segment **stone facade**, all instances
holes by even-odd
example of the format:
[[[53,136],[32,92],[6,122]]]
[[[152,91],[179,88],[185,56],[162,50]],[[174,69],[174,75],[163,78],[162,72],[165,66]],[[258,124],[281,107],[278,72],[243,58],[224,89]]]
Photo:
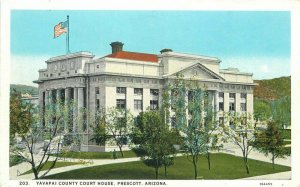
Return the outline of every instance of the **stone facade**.
[[[184,78],[197,80],[201,86],[207,90],[212,97],[212,104],[219,113],[220,120],[222,120],[221,111],[228,111],[233,110],[239,112],[253,113],[253,91],[255,84],[253,81],[251,73],[241,73],[237,68],[220,69],[220,60],[214,57],[200,56],[174,52],[169,49],[162,50],[161,54],[155,55],[151,54],[127,52],[122,50],[123,44],[120,42],[115,42],[111,44],[113,53],[101,58],[94,59],[94,55],[88,52],[79,52],[51,58],[46,61],[47,68],[39,70],[39,80],[33,81],[39,85],[39,106],[45,105],[50,102],[54,97],[66,100],[73,99],[79,108],[85,107],[92,113],[101,108],[120,106],[124,106],[131,111],[134,116],[150,107],[150,109],[154,109],[160,106],[162,97],[162,89],[169,83],[176,78],[177,73],[183,74]],[[97,146],[90,144],[87,140],[82,147],[82,151],[95,151]],[[88,129],[84,127],[79,127],[73,126],[71,129],[75,132],[79,132],[88,134]],[[97,150],[108,150],[102,147]]]

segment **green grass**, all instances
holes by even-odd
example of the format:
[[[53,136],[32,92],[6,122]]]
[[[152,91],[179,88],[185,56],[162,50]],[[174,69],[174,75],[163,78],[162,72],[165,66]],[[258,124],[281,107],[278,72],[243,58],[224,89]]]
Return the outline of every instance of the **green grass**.
[[[53,169],[56,168],[68,166],[80,164],[83,164],[80,162],[56,162],[56,163]],[[51,161],[49,161],[49,163],[48,161],[42,169],[42,171],[46,170],[50,168],[53,162]],[[32,170],[29,170],[25,172],[21,175],[30,174],[28,173],[33,173]]]
[[[88,159],[113,159],[113,153],[111,152],[66,152],[63,157],[68,158]],[[129,158],[136,157],[136,154],[132,151],[123,151],[124,157],[125,158]],[[117,152],[117,156],[118,158],[122,158],[121,154],[118,150]]]
[[[246,173],[242,158],[226,154],[218,153],[211,155],[211,170],[208,170],[207,162],[205,157],[200,157],[198,165],[198,176],[203,176],[204,179],[235,179],[254,176],[286,171],[290,171],[292,169],[286,166],[276,165],[274,171],[272,168],[272,164],[260,161],[253,160],[249,159],[250,169],[250,174],[246,174]],[[153,168],[145,166],[140,160],[135,162],[125,163],[105,165],[86,168],[65,172],[45,177],[47,179],[155,179],[155,173]],[[194,172],[192,163],[184,156],[180,157],[176,157],[174,165],[168,168],[168,176],[164,178],[164,169],[160,167],[159,174],[159,179],[194,179]]]

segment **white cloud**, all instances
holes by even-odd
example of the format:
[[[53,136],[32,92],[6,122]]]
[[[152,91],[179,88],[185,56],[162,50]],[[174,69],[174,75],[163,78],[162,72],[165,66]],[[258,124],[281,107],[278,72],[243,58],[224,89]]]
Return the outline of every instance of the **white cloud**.
[[[235,67],[237,68],[242,72],[254,73],[253,74],[253,78],[256,79],[269,79],[284,76],[290,76],[291,74],[291,63],[289,58],[285,58],[263,57],[230,57],[228,58],[223,58],[221,64],[221,68]]]
[[[38,70],[41,69],[46,68],[46,64],[45,61],[51,56],[33,56],[17,55],[13,55],[12,53],[11,58],[11,73],[10,75],[11,83],[16,84],[22,84],[34,86],[37,86],[37,84],[33,83],[33,81],[38,79]]]

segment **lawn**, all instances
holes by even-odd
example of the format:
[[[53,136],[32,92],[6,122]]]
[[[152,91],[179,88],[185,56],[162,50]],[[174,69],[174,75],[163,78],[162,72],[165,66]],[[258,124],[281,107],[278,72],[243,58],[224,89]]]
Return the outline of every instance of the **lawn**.
[[[272,168],[272,164],[249,159],[250,169],[250,173],[248,176],[246,173],[242,158],[231,155],[221,153],[217,153],[211,155],[211,170],[208,170],[207,162],[205,157],[200,157],[198,167],[198,176],[203,176],[204,179],[235,179],[254,176],[267,174],[286,171],[290,171],[292,169],[286,166],[276,165],[274,171]],[[155,173],[153,168],[145,166],[140,160],[135,162],[125,163],[105,165],[86,168],[65,172],[45,177],[45,179],[155,179]],[[160,167],[159,174],[159,179],[193,179],[194,175],[193,166],[191,162],[184,156],[175,158],[175,164],[168,168],[168,176],[164,177],[164,169]]]
[[[66,152],[63,157],[68,158],[88,159],[113,159],[113,153],[111,152]],[[123,151],[124,157],[125,158],[129,158],[136,157],[136,154],[132,151]],[[122,158],[121,154],[118,150],[117,152],[117,156],[118,158]]]
[[[83,164],[80,162],[56,162],[55,166],[53,167],[56,168],[68,166],[80,164]],[[51,161],[50,161],[45,164],[45,165],[42,169],[42,171],[49,169],[53,162]],[[30,174],[28,173],[33,173],[32,170],[29,170],[25,172],[21,175]]]

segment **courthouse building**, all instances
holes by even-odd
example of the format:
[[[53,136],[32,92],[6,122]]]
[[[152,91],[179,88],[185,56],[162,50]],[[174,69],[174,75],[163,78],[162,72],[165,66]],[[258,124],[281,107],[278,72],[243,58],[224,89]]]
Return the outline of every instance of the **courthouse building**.
[[[247,73],[241,72],[236,68],[220,69],[221,60],[217,58],[212,57],[174,52],[170,49],[162,49],[159,54],[151,54],[136,52],[123,51],[123,43],[119,42],[114,42],[110,44],[112,48],[112,53],[100,58],[94,58],[94,55],[88,52],[78,52],[50,58],[46,62],[48,68],[39,70],[39,79],[33,82],[38,83],[39,91],[39,106],[45,106],[54,99],[60,99],[64,100],[73,99],[79,108],[85,107],[93,113],[101,108],[115,107],[128,108],[135,117],[140,112],[149,109],[154,110],[159,108],[162,102],[162,96],[163,88],[176,78],[176,74],[180,73],[187,79],[192,78],[200,82],[198,83],[209,92],[212,104],[217,111],[231,111],[253,113],[253,91],[255,84],[252,78],[252,73]],[[75,127],[69,128],[82,133],[88,133],[87,127]],[[87,146],[81,148],[87,151],[94,150],[91,146]],[[221,112],[219,112],[219,119],[222,120]]]

